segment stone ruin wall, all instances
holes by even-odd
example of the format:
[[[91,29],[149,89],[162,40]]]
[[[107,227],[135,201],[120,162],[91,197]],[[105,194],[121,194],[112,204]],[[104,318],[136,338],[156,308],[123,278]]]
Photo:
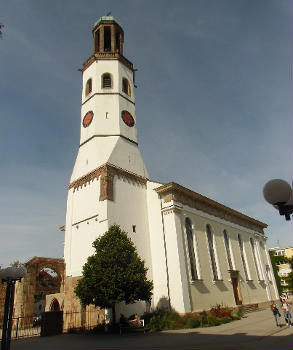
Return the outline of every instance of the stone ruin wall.
[[[60,292],[51,294],[45,295],[45,311],[52,311],[52,307],[55,302],[63,312],[63,327],[65,331],[73,328],[88,327],[94,324],[99,324],[103,322],[105,318],[104,314],[104,310],[97,308],[92,305],[83,308],[74,292],[77,282],[82,277],[77,277],[65,276],[65,264],[63,259],[36,257],[24,264],[27,270],[27,276],[20,282],[16,282],[14,309],[14,317],[30,318],[32,323],[32,317],[34,313],[35,294],[39,292],[38,279],[40,272],[43,268],[49,268],[55,271],[60,276]],[[0,282],[0,320],[3,320],[6,286],[6,284]]]

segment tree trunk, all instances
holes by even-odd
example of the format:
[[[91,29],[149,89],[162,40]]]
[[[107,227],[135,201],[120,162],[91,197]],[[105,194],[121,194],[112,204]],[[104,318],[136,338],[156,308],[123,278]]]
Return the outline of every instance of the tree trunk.
[[[112,304],[112,322],[115,326],[116,322],[116,317],[115,304]]]

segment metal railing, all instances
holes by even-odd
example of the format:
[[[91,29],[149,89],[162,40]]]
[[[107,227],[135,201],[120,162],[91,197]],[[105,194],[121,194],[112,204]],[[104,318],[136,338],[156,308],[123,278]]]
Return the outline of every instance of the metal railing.
[[[72,332],[82,330],[88,330],[92,329],[101,323],[99,312],[96,310],[89,310],[91,311],[71,312],[63,312],[63,333]],[[35,323],[33,315],[29,316],[17,317],[13,317],[12,330],[11,335],[11,339],[15,339],[40,336],[41,332],[41,321]],[[0,336],[2,339],[2,318],[0,321]]]
[[[64,312],[63,315],[63,332],[65,333],[70,332],[76,330],[88,330],[92,329],[101,323],[99,312],[96,310],[89,310],[91,311],[71,312]]]
[[[33,316],[31,315],[32,316],[14,317],[13,316],[12,322],[12,326],[11,339],[15,339],[29,337],[35,337],[40,335],[41,327],[40,325],[33,326]],[[0,325],[0,335],[2,339],[2,322]]]

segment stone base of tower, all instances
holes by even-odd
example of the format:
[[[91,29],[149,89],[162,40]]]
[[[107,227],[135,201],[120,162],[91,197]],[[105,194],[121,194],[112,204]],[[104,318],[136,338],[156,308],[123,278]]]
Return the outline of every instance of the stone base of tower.
[[[76,277],[66,276],[64,286],[65,291],[64,296],[63,324],[63,329],[66,331],[77,328],[83,328],[87,329],[97,325],[103,323],[104,319],[104,310],[98,308],[93,305],[90,305],[84,308],[80,303],[80,302],[74,291],[78,281],[82,277],[80,276]]]

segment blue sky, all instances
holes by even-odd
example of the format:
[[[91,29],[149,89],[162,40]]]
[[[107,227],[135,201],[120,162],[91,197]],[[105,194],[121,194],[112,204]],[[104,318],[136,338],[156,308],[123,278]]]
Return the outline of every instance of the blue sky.
[[[79,145],[80,104],[81,100],[81,73],[77,70],[92,53],[91,28],[97,19],[109,11],[122,24],[125,33],[124,54],[137,67],[136,111],[139,145],[152,180],[164,182],[173,181],[267,223],[268,247],[276,246],[278,239],[281,246],[292,245],[292,222],[287,222],[262,198],[262,186],[271,178],[281,178],[292,183],[292,0],[184,0],[180,2],[171,0],[144,1],[140,0],[95,0],[79,1],[11,0],[0,4],[0,22],[5,25],[0,43],[0,109],[1,113],[0,146],[1,167],[0,198],[0,263],[4,266],[17,259],[24,261],[33,256],[63,257],[63,233],[57,229],[65,223],[67,187]]]

